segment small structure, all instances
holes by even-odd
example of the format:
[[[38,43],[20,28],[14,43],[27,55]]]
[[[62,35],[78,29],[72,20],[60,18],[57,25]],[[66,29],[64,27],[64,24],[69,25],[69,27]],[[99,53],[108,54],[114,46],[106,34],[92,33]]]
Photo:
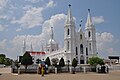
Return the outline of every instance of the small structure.
[[[119,62],[120,56],[109,56],[107,57],[111,60],[109,61],[114,60],[116,61],[115,64],[119,64]]]

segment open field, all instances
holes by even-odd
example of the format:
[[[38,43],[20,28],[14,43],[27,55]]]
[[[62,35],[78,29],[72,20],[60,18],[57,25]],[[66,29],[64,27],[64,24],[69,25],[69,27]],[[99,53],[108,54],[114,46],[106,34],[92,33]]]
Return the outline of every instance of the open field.
[[[19,75],[11,73],[10,72],[9,70],[11,69],[5,68],[0,68],[0,73],[3,75],[0,75],[0,80],[120,80],[120,70],[115,71],[114,69],[114,71],[110,71],[110,73],[108,74],[99,74],[90,72],[86,73],[75,73],[77,74],[66,73],[52,74],[45,75],[44,77],[41,77],[41,75],[35,74],[21,74]]]

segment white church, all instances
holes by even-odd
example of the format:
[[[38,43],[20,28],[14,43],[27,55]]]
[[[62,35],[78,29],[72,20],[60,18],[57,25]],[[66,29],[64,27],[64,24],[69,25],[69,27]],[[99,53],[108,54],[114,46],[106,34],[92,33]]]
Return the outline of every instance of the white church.
[[[67,63],[68,59],[69,60],[71,64],[74,57],[75,58],[76,58],[78,62],[78,64],[87,64],[88,57],[89,58],[93,56],[97,56],[96,41],[96,32],[94,24],[92,22],[90,11],[90,9],[88,9],[88,13],[87,20],[85,26],[85,32],[83,32],[81,26],[80,26],[78,31],[76,31],[75,20],[73,18],[71,10],[71,5],[69,5],[67,16],[65,23],[63,27],[64,27],[64,46],[63,48],[59,48],[59,44],[54,39],[54,34],[53,27],[51,27],[51,32],[50,37],[51,37],[47,44],[42,47],[45,49],[43,49],[45,54],[44,55],[40,55],[41,60],[42,59],[46,59],[48,56],[50,59],[50,60],[54,58],[58,58],[59,60],[63,57],[66,63]],[[35,56],[35,61],[38,57],[39,59],[39,56]]]

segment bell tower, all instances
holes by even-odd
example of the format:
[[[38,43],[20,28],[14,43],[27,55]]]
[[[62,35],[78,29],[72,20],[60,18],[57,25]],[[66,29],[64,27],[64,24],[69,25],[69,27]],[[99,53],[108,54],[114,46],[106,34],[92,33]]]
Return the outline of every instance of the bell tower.
[[[71,61],[74,57],[75,59],[75,22],[72,15],[71,9],[71,5],[69,4],[67,17],[65,22],[64,29],[64,48],[66,53],[70,53],[69,54],[70,57],[69,58],[71,57]]]
[[[88,51],[89,57],[96,56],[97,56],[96,47],[96,32],[94,24],[92,22],[90,11],[90,9],[88,9],[88,12],[87,21],[85,25],[85,36],[87,40],[88,44]]]

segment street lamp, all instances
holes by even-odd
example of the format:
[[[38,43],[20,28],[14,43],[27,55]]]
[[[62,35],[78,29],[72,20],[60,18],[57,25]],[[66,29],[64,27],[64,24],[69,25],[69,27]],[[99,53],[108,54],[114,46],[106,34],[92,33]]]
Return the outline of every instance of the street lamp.
[[[68,66],[68,73],[69,71],[69,66],[70,60],[67,60]]]

